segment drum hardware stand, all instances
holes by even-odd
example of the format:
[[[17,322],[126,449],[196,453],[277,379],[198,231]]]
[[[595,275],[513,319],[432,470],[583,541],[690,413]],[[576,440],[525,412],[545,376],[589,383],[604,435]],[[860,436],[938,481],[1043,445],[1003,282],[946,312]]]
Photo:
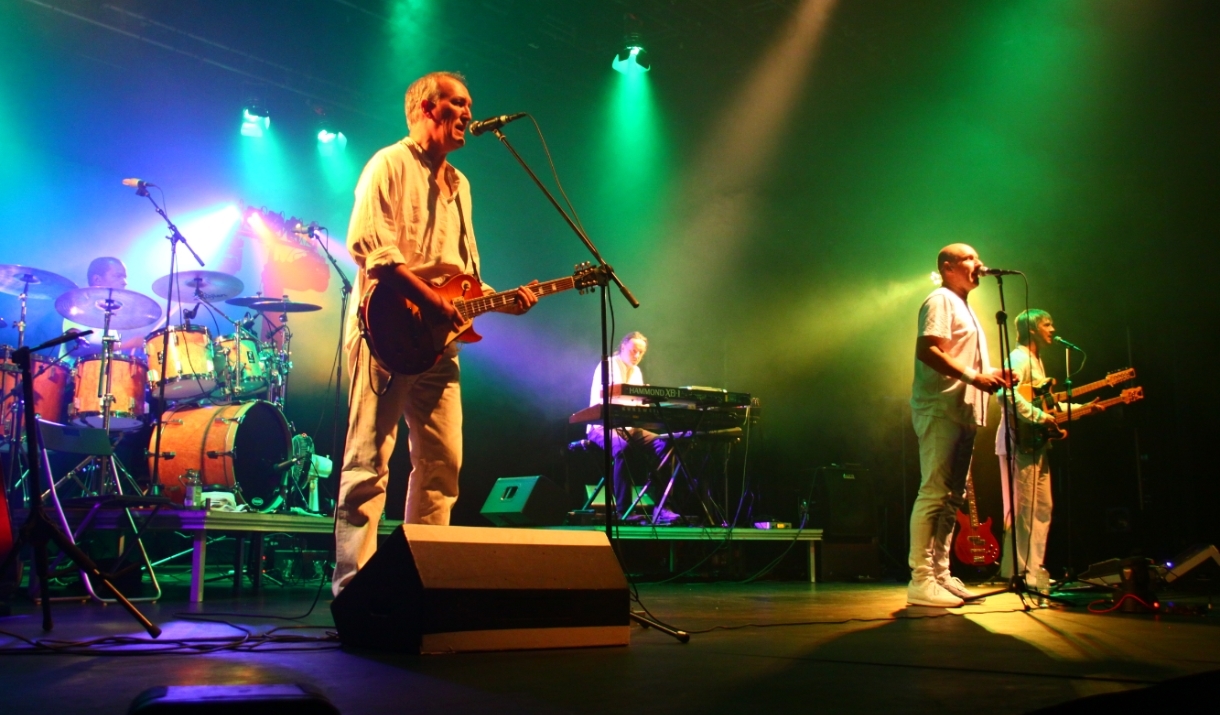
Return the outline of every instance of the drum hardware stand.
[[[111,582],[110,575],[105,573],[75,544],[57,528],[47,515],[42,500],[42,465],[39,455],[41,448],[34,409],[34,395],[32,382],[31,357],[33,351],[53,347],[76,336],[73,332],[30,349],[22,347],[12,356],[22,369],[27,458],[31,468],[32,496],[29,516],[20,530],[17,542],[5,562],[0,565],[0,571],[6,569],[19,552],[21,545],[28,544],[33,548],[36,574],[44,589],[47,582],[49,563],[47,549],[48,543],[52,542],[82,570],[101,583],[140,624],[151,637],[157,638],[162,630],[146,618]],[[41,600],[43,631],[53,630],[51,602],[44,590]]]
[[[124,479],[136,495],[143,495],[142,490],[114,452],[112,446],[105,455],[91,454],[64,476],[64,480],[70,476],[81,485],[74,475],[91,467],[94,475],[92,479],[84,485],[83,495],[88,497],[125,496],[123,486]],[[119,307],[118,302],[108,298],[105,303],[101,358],[99,366],[98,400],[102,410],[102,429],[109,440],[114,397],[112,391],[112,372],[114,345],[119,339],[109,332],[112,313]],[[142,557],[156,591],[155,596],[131,599],[135,601],[146,601],[157,600],[162,593],[131,509],[123,508],[126,518],[131,527]],[[76,534],[69,529],[44,450],[42,454],[50,486],[43,498],[49,495],[53,500],[60,517],[65,536],[75,542],[84,531],[92,517],[87,518]],[[82,572],[82,579],[92,599],[105,602],[111,601],[97,595],[86,572]]]
[[[15,383],[14,388],[15,398],[12,404],[13,413],[11,423],[11,429],[5,436],[10,448],[10,463],[6,473],[15,477],[12,485],[0,485],[0,487],[12,492],[22,487],[22,503],[29,505],[30,497],[26,481],[29,471],[28,464],[22,464],[21,438],[23,405],[19,386]],[[17,349],[23,348],[27,317],[28,297],[29,285],[39,280],[34,276],[26,273],[22,290],[19,294],[19,319],[15,325],[18,334]]]
[[[159,372],[159,381],[156,412],[151,421],[154,427],[153,465],[151,470],[148,494],[153,495],[160,495],[160,486],[161,436],[160,421],[166,407],[165,396],[165,389],[167,382],[165,378],[168,355],[169,329],[163,333]],[[170,243],[170,266],[165,316],[171,315],[177,270],[177,247],[179,243],[185,246],[200,266],[204,267],[205,263],[193,249],[179,230],[147,190],[145,182],[139,181],[137,185],[136,195],[148,198],[155,211],[165,222],[170,232],[166,238]]]
[[[341,445],[340,426],[345,402],[342,393],[342,383],[343,365],[342,354],[345,341],[347,314],[353,285],[318,234],[319,228],[328,233],[327,229],[312,222],[307,228],[308,235],[315,239],[342,282],[339,321],[339,338],[336,350],[335,371],[334,375],[335,391],[334,414],[332,422],[331,443],[332,453],[341,456]],[[306,465],[306,470],[311,469],[311,465]]]
[[[610,378],[609,369],[611,358],[608,329],[608,310],[610,302],[609,283],[614,281],[623,296],[633,308],[638,308],[640,303],[603,258],[591,239],[581,227],[565,210],[511,144],[499,127],[491,131],[519,163],[597,262],[601,301],[601,337],[602,417],[603,435],[611,435],[611,417],[609,393]],[[629,610],[629,618],[645,627],[653,627],[684,643],[689,641],[690,634],[670,627]],[[615,544],[613,514],[617,514],[613,489],[606,489],[606,535],[611,544]],[[607,484],[613,475],[612,449],[603,449],[604,454],[603,471]]]

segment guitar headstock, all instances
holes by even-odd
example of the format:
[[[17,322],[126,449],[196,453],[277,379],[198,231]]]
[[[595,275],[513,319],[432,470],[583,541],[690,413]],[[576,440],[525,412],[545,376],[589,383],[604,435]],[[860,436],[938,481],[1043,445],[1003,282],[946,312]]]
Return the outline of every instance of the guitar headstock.
[[[584,294],[592,288],[605,283],[605,270],[600,266],[596,266],[589,262],[583,262],[576,265],[573,274],[574,286],[580,294]]]
[[[1119,397],[1124,404],[1129,404],[1144,398],[1142,386],[1137,386],[1123,390]]]
[[[1124,382],[1132,380],[1136,378],[1136,372],[1134,368],[1127,368],[1114,371],[1108,374],[1105,379],[1106,383],[1110,386],[1114,386]]]

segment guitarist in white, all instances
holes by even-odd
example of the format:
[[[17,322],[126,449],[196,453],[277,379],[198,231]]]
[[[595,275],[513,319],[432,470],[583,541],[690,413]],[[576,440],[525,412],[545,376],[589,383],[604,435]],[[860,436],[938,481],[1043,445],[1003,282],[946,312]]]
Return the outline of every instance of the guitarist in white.
[[[1016,481],[1013,486],[1016,500],[1016,566],[1018,573],[1024,573],[1030,586],[1045,590],[1050,579],[1043,566],[1053,507],[1050,466],[1047,454],[1048,442],[1039,439],[1036,444],[1027,444],[1032,430],[1013,430],[1009,435],[1015,450]],[[1037,404],[1024,396],[1019,388],[1025,386],[1040,388],[1047,380],[1040,351],[1052,345],[1056,331],[1052,316],[1044,310],[1028,309],[1015,318],[1018,345],[1009,356],[1014,377],[1015,411],[1018,421],[1038,427],[1055,429],[1055,411],[1066,409],[1066,405],[1045,403]],[[1003,577],[1011,577],[1014,563],[1011,544],[1007,531],[1014,524],[1009,499],[1009,464],[1005,434],[1007,427],[1003,412],[996,438],[996,452],[999,458],[1005,527],[1001,566]],[[998,396],[1004,401],[1007,396],[1002,390]],[[1073,409],[1082,409],[1084,405],[1073,405]],[[1053,390],[1049,401],[1054,402]]]
[[[359,268],[357,295],[363,295],[372,280],[387,284],[416,307],[431,324],[459,329],[468,321],[432,287],[459,273],[479,277],[479,261],[471,219],[471,197],[468,179],[447,161],[447,154],[464,146],[466,128],[472,118],[472,100],[461,75],[439,71],[416,80],[406,91],[405,106],[410,136],[378,152],[365,167],[357,185],[346,245]],[[374,360],[358,328],[359,301],[352,302],[345,348],[351,380],[348,432],[336,510],[336,567],[331,588],[336,596],[376,550],[378,525],[384,506],[389,460],[395,445],[400,416],[408,422],[412,469],[409,477],[405,519],[410,523],[447,525],[457,496],[462,454],[462,416],[457,345],[449,344],[432,367],[413,376],[388,371]],[[523,314],[534,305],[538,297],[526,286],[500,312]]]

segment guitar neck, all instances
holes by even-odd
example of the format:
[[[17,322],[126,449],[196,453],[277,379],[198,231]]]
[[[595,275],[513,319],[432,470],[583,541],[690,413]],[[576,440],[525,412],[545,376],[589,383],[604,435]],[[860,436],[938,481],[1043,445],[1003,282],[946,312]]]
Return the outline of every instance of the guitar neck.
[[[1073,388],[1072,395],[1074,397],[1105,388],[1112,384],[1108,379],[1103,379]],[[1067,391],[1054,393],[1056,402],[1067,402],[1068,398]]]
[[[972,527],[976,529],[979,527],[979,523],[975,493],[973,487],[972,479],[968,474],[966,482],[966,499],[969,509],[969,516]]]
[[[1073,388],[1072,393],[1073,397],[1079,395],[1085,394],[1130,380],[1135,379],[1136,376],[1134,368],[1127,368],[1127,369],[1116,371],[1106,376],[1106,378]],[[1058,392],[1053,394],[1056,402],[1060,403],[1069,401],[1068,392]]]
[[[500,309],[515,304],[517,289],[512,289],[472,299],[454,299],[454,305],[465,320],[470,320],[486,312]],[[571,276],[530,285],[529,289],[539,298],[575,288],[575,279]]]
[[[1077,419],[1118,404],[1127,403],[1142,398],[1142,394],[1134,398],[1124,394],[1105,400],[1085,405],[1077,409],[1072,410],[1071,415],[1073,422]],[[1055,415],[1055,420],[1057,424],[1063,424],[1069,421],[1067,412],[1063,412]]]

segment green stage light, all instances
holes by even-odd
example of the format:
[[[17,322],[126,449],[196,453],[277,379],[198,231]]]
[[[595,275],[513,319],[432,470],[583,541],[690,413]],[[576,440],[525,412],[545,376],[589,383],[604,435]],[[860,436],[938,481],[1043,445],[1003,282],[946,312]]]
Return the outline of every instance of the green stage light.
[[[241,135],[249,137],[262,137],[269,128],[270,124],[270,113],[256,101],[252,101],[243,108],[242,116]]]
[[[621,52],[617,54],[612,62],[612,69],[624,74],[634,74],[648,72],[651,64],[646,50],[640,44],[629,44]]]

